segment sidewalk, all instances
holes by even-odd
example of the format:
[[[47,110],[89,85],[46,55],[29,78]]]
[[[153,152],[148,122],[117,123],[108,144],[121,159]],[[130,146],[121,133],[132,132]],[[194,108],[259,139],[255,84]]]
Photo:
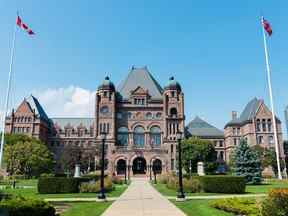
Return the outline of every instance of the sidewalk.
[[[103,216],[124,216],[122,215],[129,216],[158,216],[162,215],[169,216],[185,216],[185,214],[171,203],[150,185],[147,178],[134,178],[129,186],[126,190],[102,215]]]

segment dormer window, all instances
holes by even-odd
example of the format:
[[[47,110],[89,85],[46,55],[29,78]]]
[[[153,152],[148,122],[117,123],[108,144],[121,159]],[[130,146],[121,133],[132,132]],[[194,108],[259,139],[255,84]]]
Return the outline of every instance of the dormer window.
[[[143,98],[134,98],[134,104],[137,105],[145,105],[145,99]]]

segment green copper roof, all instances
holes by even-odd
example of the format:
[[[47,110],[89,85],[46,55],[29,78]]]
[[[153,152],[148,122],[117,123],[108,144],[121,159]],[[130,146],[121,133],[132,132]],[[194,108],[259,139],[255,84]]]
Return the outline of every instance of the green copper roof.
[[[139,68],[132,67],[132,68],[125,80],[122,81],[117,88],[117,90],[123,98],[129,98],[130,96],[131,91],[135,90],[139,86],[146,90],[148,90],[149,95],[154,99],[161,99],[163,90],[159,83],[158,83],[148,70],[147,67]]]
[[[186,127],[186,132],[189,134],[186,134],[190,136],[205,137],[219,137],[223,138],[224,136],[224,132],[215,127],[211,125],[197,116],[197,117],[190,122]]]

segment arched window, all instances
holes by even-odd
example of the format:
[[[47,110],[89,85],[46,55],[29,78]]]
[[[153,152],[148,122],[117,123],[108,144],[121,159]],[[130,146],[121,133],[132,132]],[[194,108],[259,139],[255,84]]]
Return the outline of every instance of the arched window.
[[[177,117],[177,110],[174,106],[174,108],[171,108],[170,111],[170,115],[173,117]]]
[[[260,126],[261,128],[261,124],[260,119],[257,119],[256,122],[256,130],[258,133],[261,129]]]
[[[153,113],[150,112],[146,113],[146,119],[152,119],[152,114]]]
[[[140,126],[136,126],[138,127],[135,127],[133,134],[133,137],[134,145],[137,147],[143,148],[144,146],[145,141],[144,134],[144,128]]]
[[[161,129],[157,126],[153,126],[152,128],[151,126],[150,133],[150,142],[151,146],[158,147],[160,147],[161,143]]]
[[[271,119],[268,119],[267,122],[268,132],[269,132],[273,131],[270,129],[272,128]]]
[[[128,128],[124,127],[120,127],[119,129],[118,127],[117,136],[117,145],[120,146],[127,146],[128,144]]]

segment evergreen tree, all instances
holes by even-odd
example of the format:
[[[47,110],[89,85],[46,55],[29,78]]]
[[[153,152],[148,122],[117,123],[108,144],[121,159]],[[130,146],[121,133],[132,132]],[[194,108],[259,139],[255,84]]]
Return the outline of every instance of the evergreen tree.
[[[234,153],[235,165],[234,163],[235,174],[238,176],[244,176],[246,179],[247,183],[254,183],[252,184],[259,183],[261,180],[261,164],[259,154],[254,150],[248,146],[247,142],[243,139],[242,139],[239,144],[235,149]]]

